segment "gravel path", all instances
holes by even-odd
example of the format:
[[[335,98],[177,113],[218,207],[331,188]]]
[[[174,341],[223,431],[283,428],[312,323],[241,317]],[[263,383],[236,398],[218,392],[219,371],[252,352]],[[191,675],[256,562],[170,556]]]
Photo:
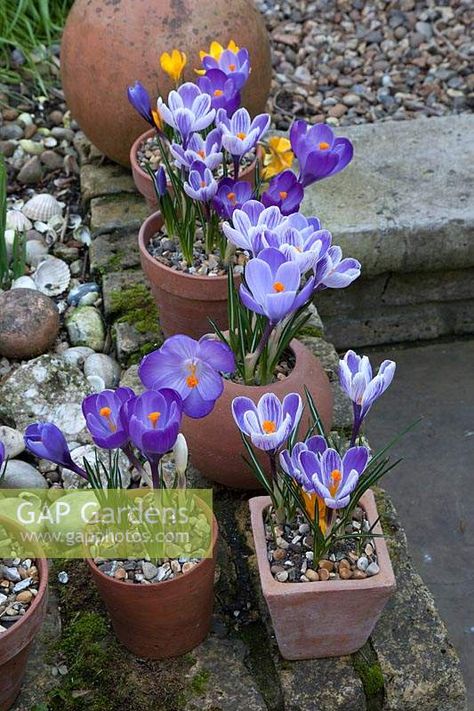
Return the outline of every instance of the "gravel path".
[[[270,109],[274,115],[276,128],[285,130],[294,117],[341,126],[390,119],[399,120],[467,111],[474,109],[474,48],[473,44],[474,6],[470,0],[424,0],[420,2],[408,0],[366,2],[362,0],[292,0],[278,3],[271,0],[261,0],[256,4],[264,15],[272,39],[274,75]]]

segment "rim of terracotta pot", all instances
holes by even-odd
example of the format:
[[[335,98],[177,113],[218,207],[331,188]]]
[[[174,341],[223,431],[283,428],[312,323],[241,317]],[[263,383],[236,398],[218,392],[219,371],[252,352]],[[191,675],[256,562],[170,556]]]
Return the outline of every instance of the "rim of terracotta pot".
[[[260,496],[250,498],[249,503],[251,515],[252,533],[254,537],[255,549],[262,586],[265,593],[279,595],[283,593],[290,596],[305,593],[311,593],[348,592],[352,589],[362,590],[383,589],[392,592],[396,590],[396,581],[383,532],[379,520],[373,529],[374,533],[380,534],[384,537],[375,537],[374,541],[380,570],[378,574],[359,580],[332,580],[324,581],[288,583],[275,580],[270,570],[270,564],[267,557],[267,549],[263,516],[265,509],[272,503],[269,496]],[[378,516],[375,500],[372,490],[370,488],[362,497],[359,503],[366,512],[369,522],[375,521]]]
[[[155,268],[164,269],[172,273],[181,279],[191,280],[194,283],[210,283],[208,282],[222,283],[227,281],[227,275],[211,277],[207,275],[200,275],[190,274],[174,270],[152,257],[148,251],[147,246],[152,237],[152,233],[147,237],[148,230],[156,220],[162,220],[161,211],[156,211],[146,218],[140,228],[138,238],[140,252],[148,263]]]
[[[0,650],[4,645],[5,641],[13,638],[20,628],[24,627],[42,601],[47,590],[48,584],[48,564],[43,552],[35,542],[32,546],[35,551],[34,561],[38,569],[39,577],[39,583],[38,592],[34,599],[21,619],[14,623],[7,631],[2,633],[0,637]],[[18,532],[22,529],[10,519],[4,516],[0,516],[0,524],[4,523]],[[27,639],[22,649],[32,640]],[[1,652],[0,655],[0,667],[4,662],[1,661]]]
[[[151,177],[141,166],[137,158],[138,150],[141,144],[156,133],[156,129],[152,128],[139,135],[132,145],[130,151],[130,161],[131,165],[138,175],[151,183]],[[264,152],[262,146],[258,145],[255,159],[247,169],[248,171],[256,162],[257,157],[262,160]],[[238,179],[242,179],[240,175]]]
[[[202,568],[204,565],[212,560],[215,554],[218,535],[218,524],[214,512],[212,512],[212,538],[210,547],[211,555],[207,558],[202,559],[188,572],[177,578],[158,582],[154,584],[144,585],[136,585],[135,587],[139,589],[141,594],[149,595],[154,594],[158,588],[163,590],[163,586],[169,586],[177,583],[185,579],[187,580]],[[120,580],[116,579],[107,575],[100,570],[91,557],[86,557],[86,562],[98,577],[110,584],[122,587],[127,584]]]

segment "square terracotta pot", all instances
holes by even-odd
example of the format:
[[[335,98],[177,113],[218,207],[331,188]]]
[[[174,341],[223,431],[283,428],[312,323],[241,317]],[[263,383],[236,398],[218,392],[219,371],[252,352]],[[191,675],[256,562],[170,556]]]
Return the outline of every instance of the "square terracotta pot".
[[[385,540],[381,538],[374,538],[380,571],[377,575],[360,580],[334,580],[303,583],[281,583],[275,580],[271,573],[268,559],[263,515],[270,502],[270,497],[263,496],[250,499],[251,522],[262,589],[270,614],[281,655],[287,660],[307,659],[347,655],[357,651],[367,640],[374,628],[388,600],[397,587]],[[360,500],[371,525],[377,519],[378,515],[373,493],[369,490]],[[373,533],[382,533],[378,523]]]

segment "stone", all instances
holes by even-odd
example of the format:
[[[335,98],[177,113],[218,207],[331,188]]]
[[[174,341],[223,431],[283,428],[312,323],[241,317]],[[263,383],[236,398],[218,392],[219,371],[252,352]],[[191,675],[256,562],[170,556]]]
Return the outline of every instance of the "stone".
[[[48,488],[47,482],[41,473],[30,464],[21,460],[12,459],[8,461],[4,475],[0,480],[0,488],[7,489],[19,489]]]
[[[0,126],[0,139],[5,140],[18,140],[22,138],[24,134],[23,128],[15,123],[6,123],[2,126]]]
[[[92,445],[86,444],[71,450],[71,457],[74,463],[82,467],[84,459],[92,466],[95,466],[96,454],[108,470],[109,462],[109,453],[107,450],[99,449]],[[63,483],[65,489],[74,489],[86,487],[87,483],[85,479],[67,468],[63,467],[61,470]],[[129,488],[131,477],[129,469],[130,465],[126,456],[120,451],[119,458],[119,466],[122,479],[121,482],[123,488]],[[107,479],[104,472],[101,470],[100,478],[105,487],[107,484]]]
[[[318,581],[320,578],[318,572],[311,568],[307,568],[305,575],[309,581],[313,582],[314,581]]]
[[[138,375],[138,364],[130,366],[127,370],[124,371],[120,380],[120,387],[130,387],[137,394],[141,394],[146,389],[142,383]]]
[[[40,239],[30,239],[26,242],[25,249],[25,259],[27,264],[33,267],[37,267],[45,259],[48,254],[48,248],[46,244]]]
[[[329,116],[335,118],[340,118],[347,112],[348,108],[348,107],[343,104],[339,103],[329,108],[328,113]]]
[[[92,392],[85,377],[78,368],[64,361],[60,356],[44,355],[20,366],[10,374],[0,383],[0,419],[23,432],[30,423],[50,421],[62,429],[67,439],[88,442],[90,438],[87,432],[81,406],[85,396]]]
[[[158,573],[158,569],[157,566],[156,566],[150,562],[146,561],[144,561],[142,565],[142,569],[144,576],[146,580],[151,580],[156,577]]]
[[[81,306],[70,312],[66,318],[65,323],[70,341],[73,346],[86,346],[91,348],[95,351],[102,351],[105,343],[105,330],[103,321],[99,312],[93,306]]]
[[[117,229],[134,229],[138,230],[142,223],[149,215],[149,210],[145,202],[141,196],[124,194],[126,195],[93,198],[90,203],[91,215],[91,229],[94,234],[98,234],[110,232]]]
[[[91,269],[92,273],[104,274],[113,270],[122,269],[122,270],[140,266],[140,259],[136,232],[122,231],[113,231],[115,232],[100,234],[93,240],[89,250],[89,254]]]
[[[7,158],[12,156],[15,150],[15,142],[11,140],[0,140],[0,153],[4,155],[4,157],[8,157]]]
[[[48,169],[52,171],[62,169],[64,164],[64,160],[62,156],[53,150],[44,150],[40,155],[40,160]]]
[[[80,175],[81,187],[81,197],[83,202],[87,204],[94,198],[105,196],[117,195],[123,193],[136,193],[135,185],[130,172],[114,163],[106,163],[101,165],[90,164],[86,164],[81,167]]]
[[[324,568],[318,570],[319,579],[322,581],[326,581],[329,580],[330,576],[330,574],[328,570]]]
[[[43,174],[43,168],[40,160],[38,156],[34,156],[26,161],[20,170],[17,177],[19,182],[24,184],[33,185],[41,181]]]
[[[10,358],[25,359],[43,354],[52,346],[58,334],[60,325],[59,314],[56,306],[50,298],[40,292],[21,288],[0,293],[0,355]]]
[[[365,572],[366,572],[369,577],[377,574],[380,572],[380,568],[378,564],[375,562],[371,562],[367,567]]]
[[[84,363],[84,373],[86,377],[91,376],[99,376],[103,381],[106,388],[112,388],[117,386],[119,382],[121,373],[121,369],[117,361],[104,354],[95,353],[87,358]]]
[[[362,557],[359,557],[356,564],[358,569],[364,572],[367,570],[369,563],[368,559],[364,556],[360,556]]]
[[[284,570],[283,571],[277,572],[275,576],[276,580],[279,582],[283,583],[287,581],[289,575],[288,571]]]
[[[23,434],[17,430],[0,424],[0,442],[2,442],[5,448],[5,454],[8,459],[12,459],[20,454],[24,451],[25,447],[23,436]]]
[[[95,353],[95,352],[92,348],[84,346],[76,346],[67,349],[61,353],[61,357],[69,363],[81,369],[86,359]]]

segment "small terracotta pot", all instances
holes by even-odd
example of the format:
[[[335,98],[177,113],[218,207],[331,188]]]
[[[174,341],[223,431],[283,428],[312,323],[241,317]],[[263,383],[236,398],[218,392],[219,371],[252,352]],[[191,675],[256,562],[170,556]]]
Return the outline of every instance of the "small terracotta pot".
[[[171,269],[157,260],[148,253],[147,246],[152,237],[161,229],[163,222],[160,212],[156,212],[146,219],[140,229],[138,238],[141,266],[150,283],[153,296],[159,311],[160,324],[166,338],[176,334],[185,334],[197,339],[211,330],[209,318],[213,319],[222,330],[226,330],[228,326],[227,307],[227,276],[210,277],[188,274]]]
[[[231,413],[231,403],[236,396],[245,396],[250,398],[256,403],[266,392],[273,392],[281,401],[287,393],[297,392],[306,404],[304,386],[307,386],[315,402],[326,429],[330,428],[333,411],[333,399],[329,381],[319,361],[306,346],[294,339],[290,345],[295,357],[295,366],[287,378],[265,386],[247,386],[224,379],[224,390],[211,413],[202,419],[194,419],[184,416],[182,430],[187,440],[192,463],[204,476],[227,486],[245,489],[259,489],[259,485],[252,471],[242,458],[248,456],[241,439],[240,433]],[[302,436],[310,423],[308,407],[305,408],[299,431]],[[269,474],[268,457],[263,452],[258,455],[261,463]]]
[[[251,522],[261,586],[271,617],[280,653],[285,659],[294,660],[349,655],[360,649],[370,636],[388,600],[397,587],[385,540],[381,538],[374,538],[380,571],[377,575],[360,580],[336,580],[302,583],[280,583],[273,578],[268,560],[263,515],[270,503],[270,498],[261,496],[250,499]],[[378,515],[373,494],[369,489],[361,499],[361,506],[365,509],[370,525],[377,521]],[[381,526],[377,523],[373,533],[382,534]]]
[[[213,515],[212,550],[212,557],[203,559],[191,570],[177,578],[159,583],[146,585],[126,583],[107,576],[99,570],[92,559],[86,560],[95,583],[103,599],[111,619],[113,628],[120,642],[135,655],[141,658],[160,659],[179,656],[193,649],[203,641],[209,632],[213,607],[213,593],[218,529],[217,521]]]
[[[155,129],[152,128],[139,136],[134,142],[130,150],[130,163],[133,177],[137,190],[143,195],[150,210],[156,210],[158,206],[156,195],[152,180],[148,173],[142,168],[137,158],[138,151],[142,143],[155,134]],[[256,160],[250,165],[240,174],[239,179],[248,181],[253,187],[255,184],[255,178]],[[257,151],[259,160],[262,161],[264,152],[260,145]],[[168,189],[171,190],[171,184],[168,182]]]
[[[46,558],[37,557],[36,564],[39,574],[39,588],[37,594],[24,616],[7,631],[0,635],[0,711],[7,711],[12,705],[20,691],[29,654],[35,637],[42,626],[46,613],[48,594],[48,566]],[[9,530],[17,528],[12,522],[8,521]],[[38,548],[38,556],[42,555]]]

